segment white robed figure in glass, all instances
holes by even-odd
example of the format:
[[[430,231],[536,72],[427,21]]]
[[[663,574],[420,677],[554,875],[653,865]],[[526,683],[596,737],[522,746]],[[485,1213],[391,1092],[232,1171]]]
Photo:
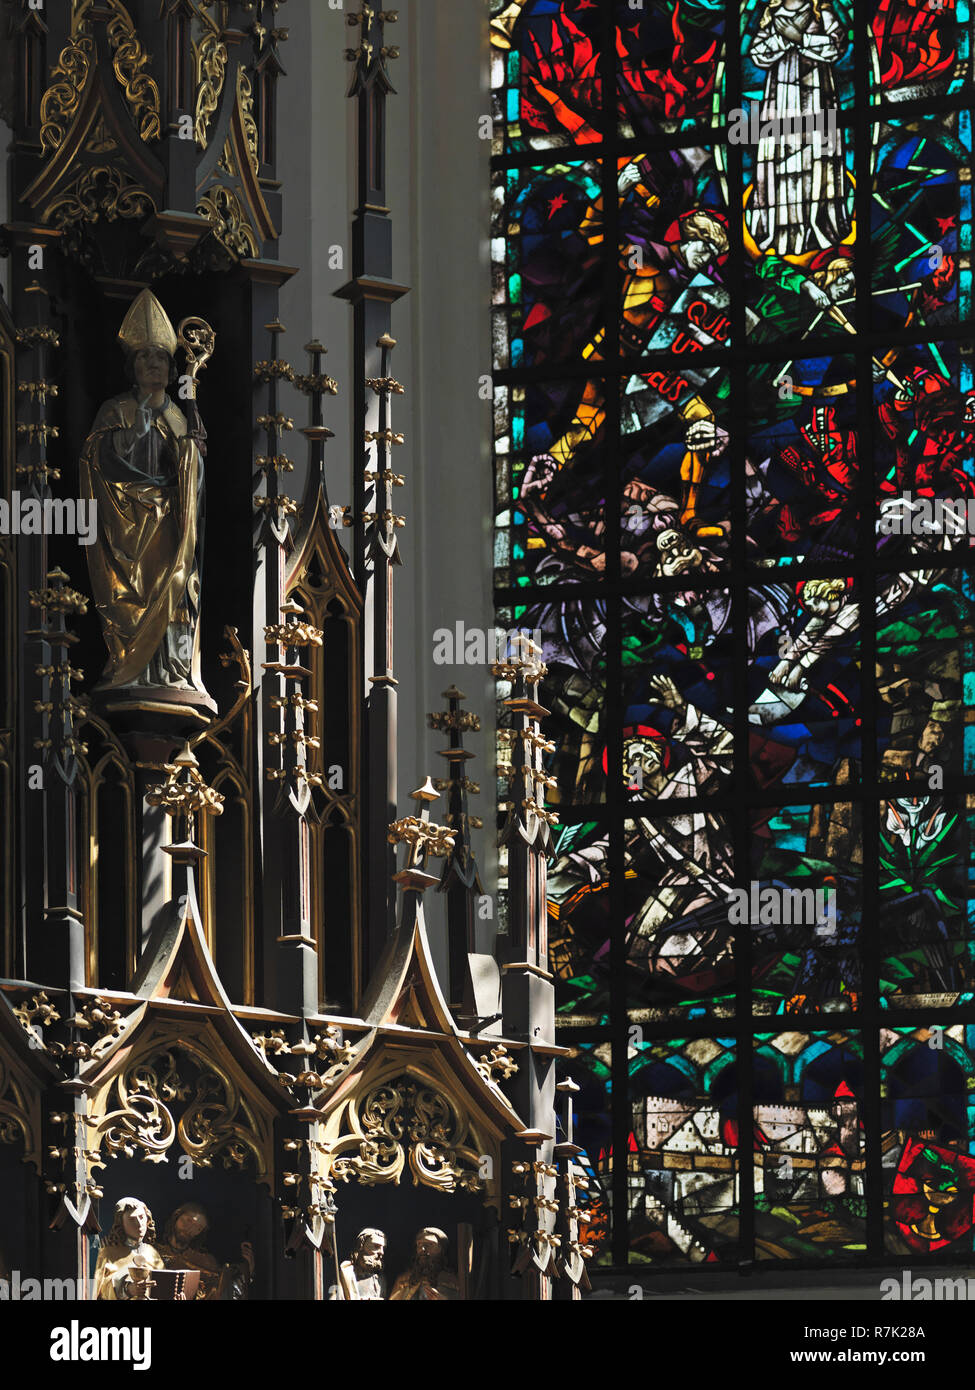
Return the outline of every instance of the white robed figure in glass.
[[[771,131],[759,138],[748,226],[761,251],[794,256],[840,244],[851,232],[852,188],[846,174],[842,133],[827,113],[837,111],[838,103],[833,68],[847,49],[847,37],[831,7],[822,0],[767,0],[748,56],[767,73],[761,107],[762,124],[772,122]],[[778,121],[788,122],[784,131],[777,128]]]

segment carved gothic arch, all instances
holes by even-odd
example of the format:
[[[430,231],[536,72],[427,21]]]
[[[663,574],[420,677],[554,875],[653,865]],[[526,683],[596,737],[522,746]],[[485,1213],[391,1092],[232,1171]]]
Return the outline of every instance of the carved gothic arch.
[[[45,1092],[61,1077],[41,1047],[31,1047],[32,1036],[17,1016],[6,997],[0,994],[0,1143],[22,1146],[24,1162],[31,1164],[40,1174],[42,1167],[42,1128]]]
[[[235,1018],[205,943],[192,883],[182,912],[160,930],[131,991],[144,1001],[124,1020],[117,1036],[103,1040],[69,1087],[86,1096],[87,1166],[89,1178],[113,1158],[141,1156],[147,1162],[164,1162],[170,1153],[183,1153],[201,1167],[215,1163],[245,1171],[274,1191],[277,1175],[275,1124],[293,1104],[275,1072]]]
[[[485,1105],[475,1106],[469,1090],[464,1086],[440,1048],[386,1036],[367,1039],[370,1056],[350,1082],[332,1093],[315,1134],[322,1147],[321,1177],[341,1184],[353,1179],[365,1187],[407,1181],[447,1193],[466,1191],[480,1195],[485,1203],[501,1211],[502,1142],[523,1127],[514,1112],[500,1113]]]
[[[261,185],[257,126],[254,118],[252,77],[243,63],[238,63],[231,85],[224,77],[220,112],[197,186],[197,213],[209,220],[213,234],[229,253],[239,259],[260,258],[264,242],[276,239],[278,232],[267,205]]]
[[[361,918],[363,703],[362,636],[363,602],[335,527],[331,525],[328,500],[321,480],[310,479],[303,506],[303,524],[295,539],[285,579],[286,599],[299,602],[313,625],[323,631],[323,645],[309,649],[306,659],[311,672],[308,694],[319,706],[319,747],[309,750],[309,770],[323,779],[313,793],[316,816],[309,821],[311,860],[311,912],[320,950],[320,997],[347,992],[346,1004],[357,1011],[362,984],[362,945],[355,925]],[[342,934],[354,933],[349,956],[350,980],[334,979],[330,925],[338,918]],[[344,773],[340,787],[332,785],[331,768],[338,764]]]
[[[365,1185],[399,1183],[406,1174],[417,1184],[448,1192],[463,1190],[481,1194],[484,1202],[501,1212],[502,1144],[508,1139],[528,1137],[529,1131],[493,1077],[496,1069],[505,1077],[517,1069],[513,1059],[497,1043],[488,1059],[475,1056],[487,1047],[461,1035],[437,982],[421,911],[413,922],[403,924],[393,939],[366,1000],[362,1015],[373,1026],[356,1047],[350,1064],[319,1104],[321,1118],[317,1127],[322,1156],[322,1176],[341,1183],[353,1179]]]
[[[41,145],[46,154],[40,172],[21,196],[43,224],[63,228],[80,221],[146,216],[158,208],[163,188],[163,169],[147,143],[159,138],[159,94],[154,79],[146,72],[147,59],[128,13],[119,0],[108,0],[113,13],[106,26],[92,27],[86,8],[75,13],[70,38],[62,50],[41,102]]]
[[[339,542],[337,529],[330,524],[330,508],[324,487],[320,480],[312,485],[310,498],[306,492],[302,512],[303,524],[295,536],[293,553],[289,561],[285,584],[286,593],[289,597],[306,587],[306,578],[316,558],[325,581],[321,587],[321,602],[326,603],[333,597],[338,596],[351,614],[361,615],[364,602],[353,580],[348,558]],[[314,595],[308,595],[308,602],[314,601]]]

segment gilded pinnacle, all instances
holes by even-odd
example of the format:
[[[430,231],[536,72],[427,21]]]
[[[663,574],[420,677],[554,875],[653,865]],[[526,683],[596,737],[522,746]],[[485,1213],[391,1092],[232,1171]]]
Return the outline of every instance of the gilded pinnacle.
[[[186,741],[183,748],[180,753],[173,761],[174,765],[180,767],[199,767],[198,762],[190,746],[189,741]]]
[[[423,785],[410,794],[411,799],[424,802],[431,802],[439,799],[439,794],[433,784],[431,779],[428,775]]]
[[[215,815],[222,814],[224,796],[207,785],[200,772],[197,760],[187,741],[178,757],[171,763],[165,765],[168,776],[165,783],[147,789],[146,800],[149,805],[161,807],[167,815],[174,816],[182,815],[188,818],[190,836],[192,836],[192,819],[196,814]]]

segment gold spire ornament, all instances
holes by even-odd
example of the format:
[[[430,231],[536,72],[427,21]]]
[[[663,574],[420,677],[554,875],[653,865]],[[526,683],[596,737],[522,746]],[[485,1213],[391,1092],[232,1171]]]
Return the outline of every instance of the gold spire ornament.
[[[177,346],[177,334],[162,304],[150,290],[144,288],[132,303],[124,318],[118,337],[125,350],[133,355],[140,350],[149,347],[155,347],[164,350],[171,358],[175,357]]]

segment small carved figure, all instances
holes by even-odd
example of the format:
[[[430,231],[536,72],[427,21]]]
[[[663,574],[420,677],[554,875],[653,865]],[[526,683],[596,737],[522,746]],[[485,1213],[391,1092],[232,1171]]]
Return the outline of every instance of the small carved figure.
[[[165,1225],[162,1238],[157,1247],[167,1269],[191,1269],[200,1271],[200,1283],[196,1296],[197,1300],[241,1301],[246,1299],[255,1268],[253,1246],[247,1241],[240,1245],[241,1262],[224,1264],[207,1249],[208,1218],[205,1208],[197,1202],[186,1202],[171,1213]]]
[[[456,1275],[447,1268],[448,1237],[444,1231],[433,1227],[425,1227],[416,1236],[414,1259],[408,1271],[398,1277],[390,1295],[390,1301],[454,1301],[460,1297],[459,1282]]]
[[[154,1244],[156,1233],[151,1213],[145,1203],[129,1196],[120,1200],[116,1205],[113,1223],[106,1241],[98,1252],[95,1273],[95,1296],[97,1300],[116,1301],[132,1300],[143,1301],[151,1298],[152,1272],[164,1268],[164,1263]]]
[[[382,1273],[386,1242],[386,1234],[375,1228],[365,1228],[356,1236],[350,1260],[343,1261],[339,1269],[341,1288],[333,1288],[330,1297],[334,1300],[359,1300],[382,1301],[386,1297],[386,1282]]]

